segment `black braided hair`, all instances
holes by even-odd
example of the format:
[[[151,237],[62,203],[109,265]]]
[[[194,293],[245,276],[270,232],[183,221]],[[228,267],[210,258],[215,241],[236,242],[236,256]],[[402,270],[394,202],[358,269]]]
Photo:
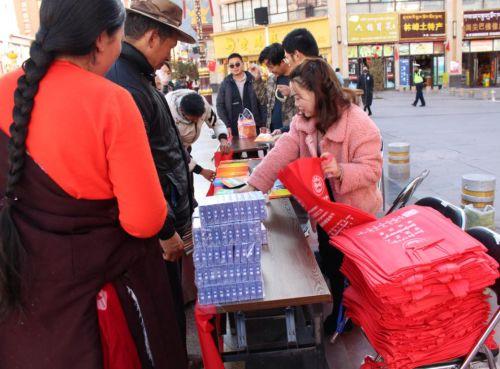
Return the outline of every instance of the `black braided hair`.
[[[95,41],[100,34],[105,31],[111,36],[123,25],[125,18],[125,10],[120,0],[43,0],[40,9],[40,28],[30,48],[30,57],[23,65],[24,74],[19,77],[14,95],[13,122],[9,128],[10,136],[8,147],[8,170],[4,198],[1,205],[0,222],[0,320],[13,310],[22,307],[22,291],[23,285],[21,275],[22,263],[25,253],[13,216],[15,214],[17,201],[23,201],[16,196],[16,186],[22,179],[26,156],[26,142],[31,115],[40,83],[57,55],[88,55],[95,51]]]

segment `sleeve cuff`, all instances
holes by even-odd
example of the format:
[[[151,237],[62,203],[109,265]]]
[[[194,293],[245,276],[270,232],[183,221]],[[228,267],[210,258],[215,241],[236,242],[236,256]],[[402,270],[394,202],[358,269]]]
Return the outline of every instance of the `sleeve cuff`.
[[[158,235],[161,240],[167,240],[171,238],[174,235],[176,231],[174,226],[174,222],[172,218],[173,217],[167,216],[167,218],[162,229]]]
[[[193,169],[193,172],[197,174],[200,174],[203,169],[200,165],[196,164]]]

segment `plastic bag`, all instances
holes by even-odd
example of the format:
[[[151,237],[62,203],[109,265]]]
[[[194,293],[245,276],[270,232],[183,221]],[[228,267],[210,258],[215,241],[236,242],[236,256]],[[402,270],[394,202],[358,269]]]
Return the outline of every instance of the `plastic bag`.
[[[256,126],[253,114],[249,109],[245,108],[239,116],[238,123],[238,133],[240,138],[252,138],[256,137]]]

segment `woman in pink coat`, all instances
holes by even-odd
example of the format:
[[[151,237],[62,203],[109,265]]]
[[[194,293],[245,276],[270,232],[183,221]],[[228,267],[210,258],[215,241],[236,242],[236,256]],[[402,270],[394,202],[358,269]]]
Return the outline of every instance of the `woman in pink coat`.
[[[374,214],[379,210],[382,204],[382,197],[377,185],[382,173],[381,142],[380,132],[374,123],[344,92],[331,67],[321,59],[308,59],[294,69],[290,77],[292,93],[295,97],[295,104],[299,113],[292,120],[289,133],[285,133],[250,177],[244,191],[258,190],[266,192],[272,187],[280,170],[293,161],[301,157],[324,157],[323,166],[327,185],[332,201],[344,203]],[[326,335],[334,334],[343,288],[344,279],[339,270],[343,256],[341,252],[329,245],[328,235],[318,226],[319,250],[325,274],[330,280],[334,302],[332,314],[326,319],[324,326]]]

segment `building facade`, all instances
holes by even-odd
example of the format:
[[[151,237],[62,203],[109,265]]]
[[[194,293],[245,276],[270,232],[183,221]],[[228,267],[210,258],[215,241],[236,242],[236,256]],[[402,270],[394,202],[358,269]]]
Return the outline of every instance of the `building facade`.
[[[225,59],[231,52],[239,52],[247,63],[255,62],[261,50],[269,43],[281,41],[286,33],[295,28],[303,27],[309,29],[317,39],[321,55],[335,67],[340,67],[344,76],[349,78],[349,85],[354,86],[363,66],[377,69],[381,85],[387,89],[409,88],[412,84],[413,71],[417,65],[424,71],[426,85],[435,89],[444,86],[460,86],[479,87],[500,86],[500,0],[297,0],[220,0],[214,3],[213,59],[217,67],[212,82],[219,82],[228,72]],[[255,21],[254,9],[267,6],[269,18],[269,26],[258,26]]]

